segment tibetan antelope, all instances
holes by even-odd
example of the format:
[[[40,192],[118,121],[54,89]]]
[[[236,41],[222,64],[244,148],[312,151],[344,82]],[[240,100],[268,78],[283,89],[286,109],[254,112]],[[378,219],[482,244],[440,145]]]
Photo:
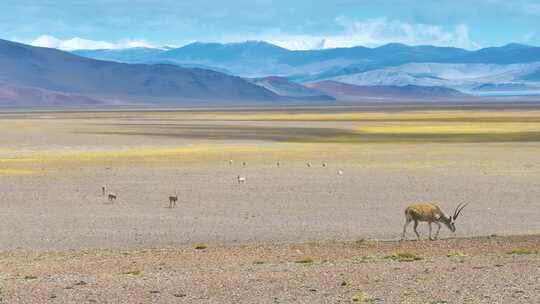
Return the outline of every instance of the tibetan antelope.
[[[322,167],[327,167],[327,163],[325,162],[323,162],[322,165]]]
[[[242,166],[244,166],[244,167],[248,164],[245,162],[246,161],[242,162]]]
[[[229,165],[233,165],[233,160],[229,160]]]
[[[276,167],[280,167],[281,164],[280,161],[277,161],[276,165],[278,166]]]
[[[244,184],[246,182],[246,178],[244,177],[240,177],[242,176],[238,175],[237,178],[238,183],[240,184]]]
[[[114,201],[116,201],[117,197],[117,195],[113,193],[109,193],[108,196],[108,200],[112,203]]]
[[[337,173],[340,177],[341,176],[344,174],[343,169],[342,171],[341,169],[337,171]]]
[[[453,215],[451,216],[446,215],[437,205],[430,203],[418,203],[408,206],[405,210],[405,215],[406,219],[402,235],[402,240],[405,239],[405,235],[407,227],[411,221],[414,221],[414,231],[419,241],[420,240],[420,236],[417,230],[418,222],[428,222],[429,226],[429,239],[432,240],[437,239],[440,231],[441,225],[442,222],[450,231],[455,232],[455,222],[461,212],[468,204],[459,204],[456,208]],[[432,223],[435,223],[438,227],[435,238],[432,238]]]
[[[178,196],[177,192],[175,190],[175,194],[170,196],[169,197],[169,208],[173,208],[177,206]]]
[[[306,165],[306,166],[310,168],[311,166],[312,168],[312,166],[311,162],[307,162]]]
[[[101,189],[102,191],[102,196],[105,196],[106,191],[107,187],[106,185],[102,185]]]

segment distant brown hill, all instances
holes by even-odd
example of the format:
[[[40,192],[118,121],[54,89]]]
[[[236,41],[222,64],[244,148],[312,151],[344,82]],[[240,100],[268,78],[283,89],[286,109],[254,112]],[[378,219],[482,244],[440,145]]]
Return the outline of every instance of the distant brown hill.
[[[444,87],[430,86],[432,87],[411,85],[401,86],[360,86],[334,81],[323,81],[305,84],[306,86],[317,90],[334,97],[339,100],[358,100],[358,98],[375,99],[411,99],[456,98],[469,96],[459,91]]]
[[[86,96],[75,94],[52,91],[44,89],[18,86],[0,83],[0,106],[17,107],[22,106],[26,107],[37,106],[92,106],[118,104],[125,104],[118,101],[94,98]]]
[[[259,101],[272,102],[282,100],[278,95],[262,87],[253,84],[241,78],[209,70],[194,68],[193,69],[164,64],[153,65],[145,64],[128,64],[88,59],[54,49],[34,47],[0,39],[0,82],[16,87],[23,87],[41,89],[56,92],[56,104],[74,102],[70,94],[86,96],[86,102],[93,100],[136,100],[150,103],[158,101],[182,104],[182,100],[223,102],[246,101],[255,102]],[[26,96],[25,104],[32,104],[32,93],[36,94],[36,101],[45,98],[44,91],[18,89],[19,94]],[[49,94],[47,98],[51,99],[54,94]]]
[[[290,98],[294,99],[315,100],[324,100],[328,101],[335,100],[334,98],[322,92],[291,81],[286,78],[282,77],[271,76],[269,77],[251,79],[250,81],[253,83],[263,87],[281,96]]]

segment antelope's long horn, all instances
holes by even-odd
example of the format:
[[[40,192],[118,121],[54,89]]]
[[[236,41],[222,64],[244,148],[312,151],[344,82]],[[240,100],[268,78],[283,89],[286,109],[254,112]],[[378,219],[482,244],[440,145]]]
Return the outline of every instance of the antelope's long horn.
[[[466,204],[462,204],[458,205],[458,208],[457,206],[456,210],[454,217],[454,220],[456,220],[460,213],[468,204],[467,202]]]
[[[456,207],[454,212],[452,218],[455,218],[459,208],[461,207],[462,203],[459,203]]]

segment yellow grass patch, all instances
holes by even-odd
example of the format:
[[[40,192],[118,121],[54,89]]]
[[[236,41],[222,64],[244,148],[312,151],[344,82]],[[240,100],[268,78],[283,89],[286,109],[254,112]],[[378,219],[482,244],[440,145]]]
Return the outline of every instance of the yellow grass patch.
[[[170,148],[133,148],[122,150],[108,150],[86,151],[77,150],[65,151],[49,151],[33,153],[26,155],[20,155],[16,158],[8,158],[0,159],[0,163],[50,162],[79,162],[136,160],[145,161],[150,161],[171,160],[171,158],[177,158],[181,160],[205,160],[233,158],[242,156],[247,159],[254,158],[262,158],[269,155],[278,155],[290,158],[301,157],[305,152],[313,149],[313,145],[284,145],[238,145],[234,146],[228,145],[198,145]]]
[[[5,176],[22,175],[33,175],[38,173],[40,172],[36,170],[22,169],[4,169],[0,168],[0,176],[5,175]]]
[[[434,111],[378,112],[370,112],[304,113],[282,112],[270,113],[272,112],[245,112],[227,113],[223,112],[207,113],[174,113],[167,115],[171,118],[181,117],[185,119],[217,120],[230,121],[248,121],[252,120],[257,121],[355,121],[386,120],[430,120],[483,119],[506,119],[517,118],[540,119],[540,111],[465,111],[438,110]]]
[[[39,159],[35,158],[3,158],[5,159],[0,158],[0,163],[21,163],[36,162],[40,161]]]
[[[390,134],[463,134],[500,134],[524,132],[536,132],[540,131],[540,123],[467,123],[465,124],[456,123],[452,124],[387,124],[380,126],[367,126],[358,128],[357,131],[365,133]]]

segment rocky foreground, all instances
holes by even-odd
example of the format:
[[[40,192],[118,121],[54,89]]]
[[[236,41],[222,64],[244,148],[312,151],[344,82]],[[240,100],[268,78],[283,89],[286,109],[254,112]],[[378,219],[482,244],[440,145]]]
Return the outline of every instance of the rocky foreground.
[[[196,244],[188,247],[130,251],[102,250],[37,253],[22,251],[0,253],[0,303],[540,303],[540,235],[452,239],[429,242],[380,242],[374,241],[334,242],[330,241],[299,244],[227,245]]]

